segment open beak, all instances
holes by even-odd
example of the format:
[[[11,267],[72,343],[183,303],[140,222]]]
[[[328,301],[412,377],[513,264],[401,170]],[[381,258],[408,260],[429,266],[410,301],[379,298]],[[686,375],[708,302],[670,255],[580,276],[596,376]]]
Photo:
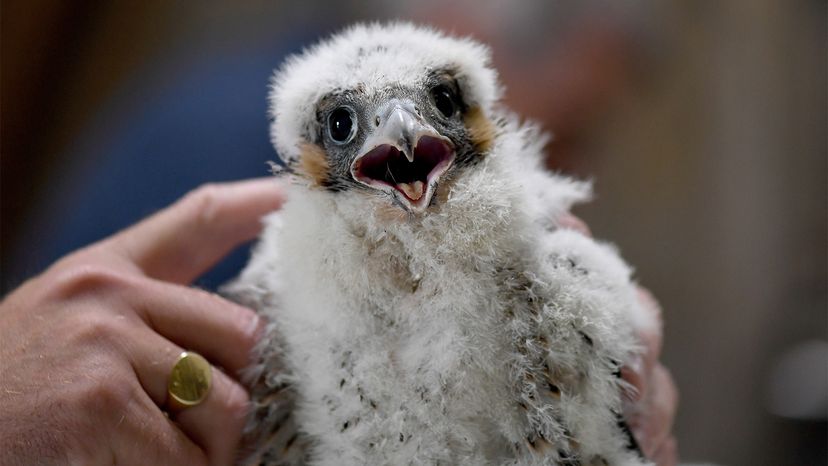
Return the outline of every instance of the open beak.
[[[378,110],[376,119],[377,129],[366,140],[359,155],[351,165],[351,174],[355,180],[376,189],[392,193],[405,207],[414,212],[422,212],[428,207],[441,177],[450,167],[454,161],[455,153],[453,144],[415,114],[413,103],[394,99]]]

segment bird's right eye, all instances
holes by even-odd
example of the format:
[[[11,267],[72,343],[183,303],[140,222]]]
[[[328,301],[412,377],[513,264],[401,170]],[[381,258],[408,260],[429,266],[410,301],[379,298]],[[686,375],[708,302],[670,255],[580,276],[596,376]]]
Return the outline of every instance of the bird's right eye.
[[[338,144],[345,144],[353,140],[356,133],[357,126],[355,116],[352,110],[347,107],[338,107],[329,114],[328,121],[328,129],[331,139]]]

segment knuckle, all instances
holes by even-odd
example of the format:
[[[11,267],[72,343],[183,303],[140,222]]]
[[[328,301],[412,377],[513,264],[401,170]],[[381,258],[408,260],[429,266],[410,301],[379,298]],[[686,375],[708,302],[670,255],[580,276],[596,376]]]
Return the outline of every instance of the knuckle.
[[[637,288],[638,298],[645,308],[660,322],[662,313],[662,308],[660,303],[652,292],[647,288],[639,285]]]
[[[680,400],[680,394],[677,386],[669,370],[665,366],[658,364],[663,372],[663,376],[668,392],[671,404],[677,406]]]
[[[131,335],[134,325],[133,320],[125,316],[116,314],[108,309],[80,309],[67,318],[66,324],[67,334],[66,342],[67,346],[84,353],[84,359],[90,363],[92,374],[98,369],[103,367],[105,377],[107,370],[111,371],[113,363],[119,358],[123,358],[129,354]]]
[[[130,404],[134,396],[131,384],[125,383],[115,383],[111,381],[106,381],[103,383],[99,383],[96,388],[92,391],[93,398],[102,410],[109,412],[121,411]]]
[[[80,406],[87,412],[97,414],[99,419],[108,419],[117,421],[125,413],[129,411],[137,395],[134,385],[116,368],[106,364],[93,369],[84,387],[78,394]]]
[[[671,424],[678,407],[679,400],[679,396],[677,388],[672,378],[668,369],[659,363],[655,369],[654,378],[657,390],[659,391],[659,395],[656,401],[656,408],[665,416],[665,421]]]
[[[241,420],[245,418],[249,410],[250,400],[248,393],[242,386],[228,378],[226,386],[226,392],[223,397],[222,404],[224,409],[230,417],[230,419]]]
[[[261,320],[256,312],[248,308],[228,300],[217,294],[201,290],[196,290],[200,295],[205,296],[210,303],[210,308],[228,317],[232,324],[227,327],[229,336],[233,337],[234,341],[243,352],[250,352],[258,342],[261,324]]]
[[[78,318],[80,322],[75,322],[74,327],[77,333],[76,338],[82,343],[93,346],[112,346],[121,340],[120,336],[121,332],[121,324],[114,318],[104,313],[96,312],[92,312],[91,315],[84,315]]]
[[[129,277],[124,273],[103,265],[92,263],[82,263],[73,265],[57,272],[52,289],[60,296],[64,298],[69,298],[90,293],[101,293],[114,291],[125,288],[130,282]]]
[[[222,205],[223,191],[221,185],[214,183],[208,183],[202,185],[191,192],[185,197],[184,205],[186,209],[190,209],[194,216],[200,224],[209,225],[215,222]]]
[[[246,352],[250,351],[255,347],[258,342],[260,323],[260,319],[254,311],[239,306],[235,306],[237,310],[234,321],[238,323],[238,329],[241,348]]]
[[[661,362],[655,364],[653,371],[654,376],[659,384],[665,387],[669,387],[672,383],[672,378],[669,371]]]
[[[659,333],[655,331],[644,331],[639,333],[639,339],[645,350],[645,358],[650,365],[654,364],[660,351],[661,342],[661,338]]]

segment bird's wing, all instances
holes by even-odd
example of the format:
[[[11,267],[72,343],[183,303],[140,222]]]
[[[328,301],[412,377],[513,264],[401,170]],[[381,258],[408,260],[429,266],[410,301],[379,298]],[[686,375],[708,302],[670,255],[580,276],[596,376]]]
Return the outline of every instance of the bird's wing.
[[[520,342],[518,361],[522,363],[517,382],[521,390],[521,407],[526,410],[528,422],[525,442],[529,453],[556,456],[562,465],[577,457],[584,464],[601,464],[602,459],[611,464],[643,464],[626,427],[620,423],[622,381],[619,376],[620,366],[639,350],[633,333],[634,322],[645,314],[638,303],[630,269],[610,246],[599,243],[575,231],[558,229],[545,234],[540,238],[531,272],[524,277],[520,288],[528,290],[521,316],[515,317],[524,324],[512,326],[514,340]]]
[[[249,465],[297,466],[306,464],[311,442],[299,429],[294,415],[297,398],[291,372],[284,363],[283,347],[279,333],[272,322],[266,328],[264,337],[258,348],[259,360],[248,369],[245,375],[251,398],[251,414],[245,429],[240,450],[240,464]]]
[[[265,230],[256,246],[250,262],[238,278],[222,287],[221,292],[230,299],[253,309],[267,322],[263,336],[255,350],[253,362],[245,371],[243,378],[251,397],[251,411],[241,444],[239,459],[239,465],[275,465],[296,466],[306,464],[310,445],[308,438],[300,432],[294,415],[297,396],[292,371],[288,366],[285,354],[286,347],[280,332],[270,316],[280,308],[276,268],[279,258],[275,243],[281,226],[280,214],[276,213],[265,218]]]

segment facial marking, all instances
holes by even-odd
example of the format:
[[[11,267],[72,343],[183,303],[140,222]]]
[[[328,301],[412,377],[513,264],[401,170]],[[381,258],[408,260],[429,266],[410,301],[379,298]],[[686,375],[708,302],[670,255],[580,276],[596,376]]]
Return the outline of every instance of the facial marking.
[[[299,166],[298,173],[311,181],[314,186],[323,187],[330,185],[330,166],[325,151],[319,146],[312,143],[306,142],[301,144],[300,151]]]
[[[479,107],[472,107],[467,112],[464,118],[464,122],[468,130],[469,136],[477,151],[481,155],[487,152],[491,149],[494,140],[496,136],[496,128],[492,121],[487,118]]]

